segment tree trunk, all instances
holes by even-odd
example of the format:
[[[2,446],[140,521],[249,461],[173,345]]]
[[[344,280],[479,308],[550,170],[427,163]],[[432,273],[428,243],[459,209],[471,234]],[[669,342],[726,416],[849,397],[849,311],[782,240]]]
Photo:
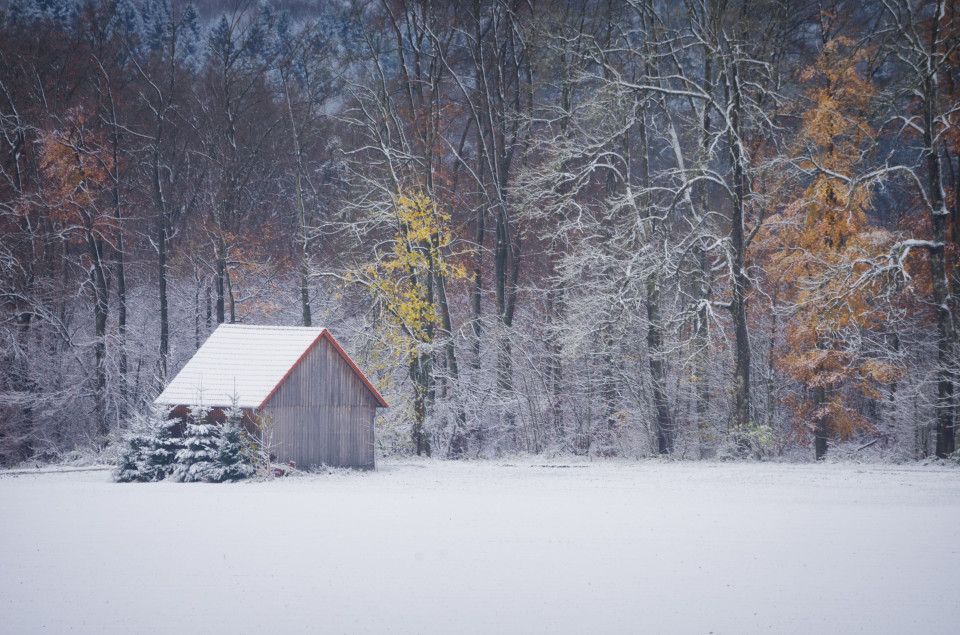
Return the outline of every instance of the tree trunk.
[[[414,396],[413,411],[414,419],[412,427],[412,438],[416,452],[418,456],[425,455],[429,457],[431,453],[431,447],[429,437],[425,428],[426,414],[426,401],[429,388],[426,381],[427,375],[425,367],[425,355],[419,355],[411,362],[409,374],[414,386]]]
[[[118,338],[117,345],[119,358],[118,363],[118,368],[120,376],[120,388],[122,407],[125,408],[129,395],[129,390],[127,377],[128,371],[128,358],[126,347],[127,308],[126,291],[126,282],[123,233],[119,225],[119,216],[118,219],[118,228],[116,234],[117,248],[116,263],[118,322]]]
[[[936,139],[937,78],[935,74],[924,79],[923,87],[924,103],[923,122],[928,186],[933,234],[932,245],[929,249],[930,270],[934,304],[936,308],[938,366],[937,374],[936,427],[936,455],[940,458],[946,458],[955,451],[954,367],[956,363],[954,322],[951,310],[953,301],[947,276],[945,250],[947,221],[949,217],[942,181],[942,166]],[[938,38],[935,31],[932,37],[934,44]]]
[[[564,398],[564,386],[562,356],[562,347],[559,337],[559,331],[563,324],[564,312],[564,290],[560,281],[551,282],[552,287],[547,293],[546,301],[550,332],[547,345],[548,363],[548,380],[551,397],[551,416],[553,428],[558,440],[563,442],[565,435],[565,427],[563,406]]]
[[[167,289],[167,235],[166,214],[162,213],[159,218],[158,237],[158,267],[160,307],[160,336],[159,359],[159,379],[160,391],[165,387],[168,374],[169,330],[169,323]]]
[[[651,276],[647,281],[647,301],[648,327],[647,338],[649,362],[652,384],[653,400],[655,420],[655,431],[657,442],[657,453],[662,454],[668,454],[673,451],[674,441],[674,431],[669,416],[669,407],[666,388],[666,379],[665,364],[663,352],[663,328],[660,310],[660,292],[657,277]]]
[[[664,342],[664,328],[660,302],[660,273],[656,272],[647,276],[645,284],[647,315],[647,326],[648,364],[652,383],[654,428],[658,454],[668,454],[673,451],[675,431],[669,416],[669,405],[666,384],[666,372],[663,348]],[[651,216],[648,209],[651,186],[649,147],[644,107],[638,103],[638,128],[640,145],[639,164],[640,177],[644,192],[640,214],[643,223],[647,223],[649,235],[654,235],[658,225],[656,218]]]
[[[436,275],[437,298],[440,309],[440,314],[445,342],[446,363],[449,374],[455,411],[454,426],[451,437],[450,454],[451,458],[458,458],[463,455],[466,450],[467,426],[466,413],[462,401],[458,360],[453,339],[452,321],[447,297],[445,276],[441,274]]]
[[[483,203],[481,199],[477,209],[475,242],[473,259],[474,267],[471,294],[471,322],[473,334],[473,350],[472,361],[475,371],[479,371],[481,366],[482,310],[482,297],[483,291],[482,270],[483,248],[485,229],[485,213]]]
[[[152,185],[155,209],[157,214],[157,236],[160,333],[158,371],[159,390],[163,390],[166,385],[168,370],[169,332],[168,300],[167,293],[167,262],[168,218],[161,174],[161,145],[163,137],[163,113],[157,109],[155,137],[152,139],[153,145]],[[161,104],[157,108],[162,108],[162,98],[160,98]]]
[[[693,341],[694,351],[694,365],[696,376],[694,381],[699,452],[702,459],[713,447],[709,414],[711,397],[710,390],[710,365],[709,306],[711,290],[709,266],[705,249],[698,245],[694,250],[697,267],[695,271],[695,282],[698,299],[698,305],[696,310]]]
[[[937,326],[937,359],[938,363],[936,413],[937,417],[936,455],[940,458],[946,458],[955,451],[955,430],[954,377],[953,368],[957,363],[954,344],[953,321],[949,306],[950,298],[945,270],[945,258],[943,242],[945,219],[934,216],[934,240],[939,246],[930,250],[930,258]]]
[[[230,324],[236,323],[236,307],[235,296],[232,290],[232,279],[228,268],[226,271],[226,288],[229,301]]]
[[[501,441],[504,435],[509,438],[515,449],[517,440],[516,435],[516,415],[512,404],[514,397],[512,375],[512,348],[509,336],[503,323],[501,321],[497,345],[497,371],[496,375],[497,381],[498,396],[502,403],[500,408]]]
[[[201,308],[200,299],[202,282],[199,271],[199,265],[194,261],[195,290],[194,305],[194,323],[195,349],[199,349],[201,342]]]
[[[519,270],[519,238],[513,239],[508,217],[505,209],[506,203],[502,203],[497,215],[495,255],[495,287],[500,326],[498,338],[497,384],[501,399],[508,401],[501,411],[501,420],[508,436],[516,443],[516,414],[512,402],[515,396],[513,386],[512,347],[510,335],[516,300],[516,287]]]
[[[127,313],[125,255],[122,204],[121,200],[119,162],[119,134],[114,102],[111,91],[110,96],[110,102],[112,121],[112,133],[111,137],[113,158],[112,183],[114,210],[116,250],[115,258],[117,286],[118,332],[117,345],[119,358],[118,367],[120,379],[121,409],[125,410],[129,396],[129,392],[127,380],[128,366],[128,358],[126,348],[126,335]]]
[[[828,421],[828,416],[819,412],[824,406],[826,399],[825,389],[821,387],[814,388],[814,407],[816,411],[814,418],[814,432],[815,460],[819,461],[824,459],[827,451],[829,430]]]
[[[698,241],[693,251],[696,263],[694,282],[698,300],[694,338],[696,378],[695,383],[698,440],[701,459],[713,448],[713,441],[711,437],[709,415],[711,397],[710,392],[710,346],[709,304],[711,300],[712,290],[710,263],[707,252],[702,241]],[[705,168],[709,149],[711,121],[709,104],[704,104],[703,109],[700,149],[701,170]],[[704,46],[704,86],[709,87],[712,82],[712,73],[711,52]],[[708,191],[705,184],[699,184],[697,198],[698,212],[703,215],[708,203]]]
[[[86,240],[91,261],[90,275],[94,296],[95,340],[95,388],[96,432],[99,437],[104,438],[109,432],[109,426],[106,415],[106,329],[108,317],[108,310],[109,290],[103,260],[103,242],[94,237],[91,226]]]
[[[222,239],[218,239],[216,250],[215,275],[216,311],[216,320],[218,325],[225,323],[225,286],[226,268],[225,245],[223,245]]]
[[[300,253],[300,289],[303,325],[307,327],[312,325],[308,278],[308,243],[305,214],[301,182],[302,160],[292,104],[285,75],[283,76],[284,94],[286,99],[291,129],[291,133],[295,160],[294,164],[295,170],[295,176],[294,181],[296,194],[299,225]]]
[[[747,293],[750,285],[745,270],[745,205],[746,183],[741,146],[740,116],[741,112],[739,81],[735,65],[730,72],[727,86],[731,93],[731,131],[728,135],[731,166],[733,174],[733,201],[731,219],[731,243],[732,293],[731,310],[735,331],[734,352],[735,357],[733,425],[739,448],[744,452],[749,450],[744,434],[752,424],[750,410],[750,347],[747,317]]]
[[[509,226],[504,209],[498,209],[496,213],[494,256],[495,296],[500,326],[498,337],[497,385],[503,399],[512,389],[510,362],[509,343],[506,332],[507,325],[506,320],[507,269],[509,250]],[[508,409],[504,409],[501,416],[507,425],[507,429],[512,432],[513,422],[513,413]]]

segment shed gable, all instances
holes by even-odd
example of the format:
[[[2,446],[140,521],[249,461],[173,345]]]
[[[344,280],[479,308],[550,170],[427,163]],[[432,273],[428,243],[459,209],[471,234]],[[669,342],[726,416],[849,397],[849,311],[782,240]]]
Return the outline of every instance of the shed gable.
[[[356,368],[347,360],[328,335],[320,338],[293,367],[272,393],[264,402],[262,407],[368,406],[379,407],[384,405]]]
[[[264,403],[262,410],[273,427],[270,442],[277,455],[298,465],[336,465],[372,469],[375,465],[374,419],[383,402],[330,337],[321,337],[307,352]]]

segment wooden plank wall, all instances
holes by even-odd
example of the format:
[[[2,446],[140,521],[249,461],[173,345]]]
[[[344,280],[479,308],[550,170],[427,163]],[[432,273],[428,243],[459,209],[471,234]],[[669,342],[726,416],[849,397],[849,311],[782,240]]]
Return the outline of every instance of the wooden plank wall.
[[[264,406],[263,413],[272,417],[274,450],[280,462],[294,461],[299,468],[321,464],[366,469],[374,469],[374,420],[378,403],[371,392],[326,338],[322,338],[307,354]]]

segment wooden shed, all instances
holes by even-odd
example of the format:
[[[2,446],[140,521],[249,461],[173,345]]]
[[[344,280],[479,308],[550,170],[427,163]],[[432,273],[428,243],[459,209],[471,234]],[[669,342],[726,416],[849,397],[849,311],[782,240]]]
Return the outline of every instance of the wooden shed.
[[[156,400],[157,404],[173,406],[202,405],[213,408],[229,408],[234,398],[248,415],[259,414],[273,426],[263,433],[278,461],[293,461],[299,467],[326,465],[370,469],[375,467],[374,421],[377,409],[389,405],[325,328],[234,325],[223,324],[215,330]]]

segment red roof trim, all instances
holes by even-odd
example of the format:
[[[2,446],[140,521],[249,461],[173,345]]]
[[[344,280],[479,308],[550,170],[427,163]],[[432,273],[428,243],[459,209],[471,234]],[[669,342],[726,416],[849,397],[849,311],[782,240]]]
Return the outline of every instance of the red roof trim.
[[[374,395],[383,408],[390,407],[379,392],[363,373],[339,344],[328,330],[325,328],[321,336],[326,336],[358,376]]]
[[[324,328],[314,341],[309,345],[293,365],[288,370],[259,406],[257,407],[261,409],[286,380],[292,372],[301,362],[323,336],[328,331]]]
[[[382,407],[389,407],[388,403],[384,399],[373,385],[334,338],[328,330],[324,328],[315,340],[308,346],[304,352],[285,374],[260,405],[259,408],[263,408],[293,371],[303,360],[322,338],[327,337],[334,347],[354,371],[376,398]]]

